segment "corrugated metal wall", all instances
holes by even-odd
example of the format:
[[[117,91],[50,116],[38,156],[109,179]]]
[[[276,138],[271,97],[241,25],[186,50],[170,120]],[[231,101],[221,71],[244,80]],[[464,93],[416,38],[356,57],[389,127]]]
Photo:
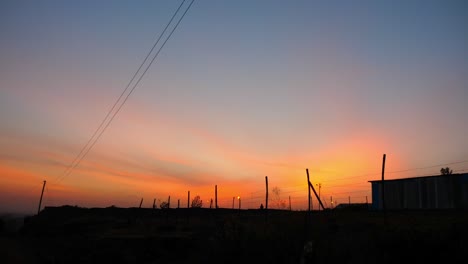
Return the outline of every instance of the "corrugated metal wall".
[[[385,201],[387,209],[441,209],[464,208],[468,209],[468,174],[456,174],[452,175],[426,177],[412,178],[385,181]],[[381,198],[382,186],[382,181],[372,181],[372,209],[382,209],[382,202]]]

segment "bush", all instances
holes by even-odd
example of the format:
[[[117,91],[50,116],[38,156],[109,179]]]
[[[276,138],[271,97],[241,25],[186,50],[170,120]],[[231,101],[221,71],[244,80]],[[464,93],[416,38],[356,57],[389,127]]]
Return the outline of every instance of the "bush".
[[[162,203],[161,201],[160,208],[163,209],[168,209],[169,207],[169,203],[165,201],[163,201]]]
[[[191,206],[193,208],[201,208],[203,203],[202,204],[202,199],[201,201],[200,196],[197,195],[192,201]]]

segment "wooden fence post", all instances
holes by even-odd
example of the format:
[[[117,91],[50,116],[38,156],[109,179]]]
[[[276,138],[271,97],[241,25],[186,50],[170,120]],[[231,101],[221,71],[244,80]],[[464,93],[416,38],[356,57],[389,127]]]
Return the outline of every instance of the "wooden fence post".
[[[382,171],[382,198],[382,206],[384,217],[384,224],[386,224],[386,212],[385,195],[385,190],[384,185],[385,181],[384,178],[385,166],[386,158],[386,154],[383,154]]]
[[[38,209],[38,214],[40,213],[41,207],[43,196],[44,190],[46,185],[46,181],[44,179],[43,184],[43,186],[40,198]]]
[[[218,209],[218,205],[217,192],[217,185],[215,185],[215,208]]]
[[[268,209],[268,198],[269,194],[268,189],[268,176],[265,176],[266,190],[266,194],[265,209],[269,210]]]
[[[310,185],[311,185],[310,180],[308,168],[306,168],[307,179],[308,193],[308,212],[310,215],[311,207],[311,200]]]
[[[188,191],[187,207],[188,208],[190,208],[190,191]]]

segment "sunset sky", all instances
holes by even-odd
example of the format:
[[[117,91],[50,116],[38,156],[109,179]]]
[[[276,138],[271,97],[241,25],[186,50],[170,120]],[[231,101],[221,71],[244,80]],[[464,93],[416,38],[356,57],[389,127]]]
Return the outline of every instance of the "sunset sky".
[[[305,209],[307,202],[306,167],[314,185],[321,183],[321,195],[330,207],[330,196],[337,203],[371,200],[369,180],[379,180],[383,153],[387,155],[386,178],[390,179],[439,174],[440,168],[446,165],[458,173],[468,172],[468,1],[222,1],[196,0],[151,67],[96,144],[70,174],[63,173],[86,144],[121,94],[182,1],[29,1],[5,0],[0,2],[0,212],[36,213],[43,180],[47,181],[43,206],[77,205],[85,207],[138,206],[142,197],[144,207],[151,207],[154,199],[165,200],[171,194],[171,207],[187,205],[187,191],[191,190],[191,196],[200,195],[206,206],[214,195],[214,185],[218,184],[219,206],[231,208],[233,196],[242,196],[242,208],[257,208],[264,202],[265,176],[269,177],[270,194],[274,186],[281,189],[280,199],[291,197],[293,209]],[[186,0],[180,14],[190,3]]]

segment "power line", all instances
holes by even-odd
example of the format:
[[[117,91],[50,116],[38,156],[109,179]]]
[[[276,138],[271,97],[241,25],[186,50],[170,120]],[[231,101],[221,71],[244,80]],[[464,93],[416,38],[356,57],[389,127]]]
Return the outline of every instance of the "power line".
[[[397,171],[387,172],[385,173],[398,173],[410,171],[414,170],[418,170],[432,168],[441,166],[445,166],[459,164],[468,162],[468,160],[463,161],[453,162],[450,163],[434,165],[425,167],[416,168],[401,170]]]
[[[365,181],[366,182],[362,181],[364,182],[359,182],[344,184],[334,185],[336,184],[327,185],[326,188],[328,189],[332,189],[338,187],[344,187],[351,186],[362,185],[369,184],[369,182]]]
[[[346,177],[338,178],[334,178],[331,180],[324,180],[321,182],[327,183],[336,181],[340,181],[346,179],[356,178],[360,178],[368,176],[374,176],[380,174],[378,173],[370,173],[366,174],[356,175]]]
[[[441,166],[445,166],[459,164],[468,162],[468,160],[463,160],[465,161],[460,161],[442,164],[426,166],[427,167],[422,167],[406,169],[394,171],[384,172],[387,174],[392,174],[406,172],[410,171],[426,169],[433,168]],[[377,173],[369,173],[360,175],[356,175],[345,177],[339,178],[335,178],[331,180],[325,180],[321,182],[331,182],[345,179],[358,178],[367,176],[371,176],[380,175],[380,172],[375,172]]]
[[[128,83],[123,91],[110,109],[107,114],[86,144],[80,151],[78,155],[74,159],[66,169],[63,174],[67,174],[68,171],[72,169],[75,163],[92,141],[103,126],[105,122],[113,111],[124,95],[127,91],[130,86],[153,51],[154,49],[160,41],[162,37],[173,20],[186,0],[183,0],[165,27],[163,31],[162,31],[154,44],[139,67],[133,75],[131,79]]]
[[[464,163],[468,162],[468,160],[460,161],[442,164],[434,165],[423,167],[413,168],[402,170],[387,172],[388,173],[397,173],[409,171],[416,170],[431,168],[440,166],[444,166]],[[280,187],[281,194],[294,193],[304,191],[303,189],[305,184],[303,185],[299,185]],[[357,175],[346,177],[339,178],[335,178],[331,180],[320,181],[322,182],[332,182],[344,179],[356,178],[360,177],[377,175],[381,173],[366,173],[368,174]],[[344,187],[354,185],[361,185],[368,184],[368,182],[355,182],[357,183],[352,183],[336,185],[333,184],[327,187],[327,189],[332,189],[338,187]],[[259,190],[255,191],[249,193],[254,194],[265,192],[265,190]],[[260,196],[256,195],[251,197],[257,199],[264,198],[264,196]],[[454,170],[457,172],[466,171],[467,169]],[[347,193],[346,191],[341,193]]]
[[[63,174],[61,178],[57,180],[57,182],[64,178],[64,177],[69,175],[81,162],[86,156],[100,138],[104,132],[108,127],[115,117],[120,111],[121,109],[140,82],[153,63],[160,53],[162,49],[170,38],[179,25],[182,20],[185,16],[195,0],[192,0],[184,12],[170,32],[169,34],[160,47],[147,66],[123,101],[111,117],[105,126],[94,140],[93,142],[85,152],[71,168],[66,174]],[[168,24],[169,25],[185,1],[184,0],[177,10],[174,15],[171,19]],[[163,31],[161,35],[165,32]],[[166,30],[168,26],[166,26]]]

